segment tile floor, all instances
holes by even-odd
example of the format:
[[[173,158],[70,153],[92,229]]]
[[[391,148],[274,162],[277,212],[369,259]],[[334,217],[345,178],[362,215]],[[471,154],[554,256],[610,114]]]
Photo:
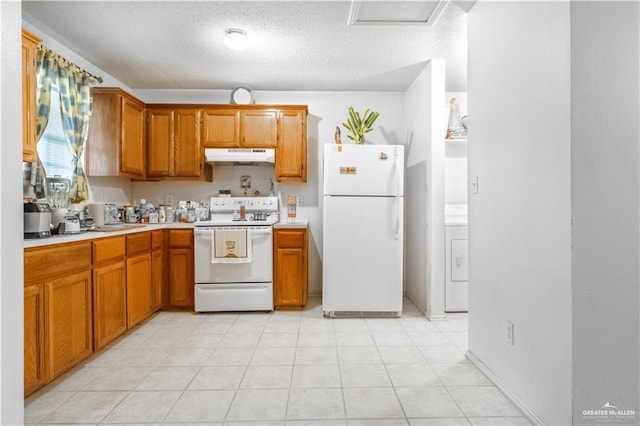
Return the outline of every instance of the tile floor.
[[[179,424],[238,425],[524,425],[530,424],[494,385],[464,357],[467,344],[467,316],[458,313],[445,322],[428,322],[406,299],[403,317],[396,319],[323,319],[319,298],[311,298],[309,306],[302,312],[245,313],[233,314],[196,314],[185,312],[161,312],[25,401],[25,424]]]

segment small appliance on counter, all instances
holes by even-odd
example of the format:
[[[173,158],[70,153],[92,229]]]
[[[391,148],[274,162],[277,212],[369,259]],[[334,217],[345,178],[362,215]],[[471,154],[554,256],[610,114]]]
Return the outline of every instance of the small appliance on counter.
[[[54,234],[58,230],[60,223],[66,221],[66,216],[68,212],[70,184],[70,180],[59,176],[53,177],[45,177],[45,192],[47,200],[51,208],[51,224],[54,230]]]
[[[109,225],[118,224],[122,222],[119,210],[115,203],[91,203],[93,204],[88,204],[87,209],[89,213],[94,219],[94,225],[97,226]]]
[[[23,215],[24,219],[24,239],[30,239],[47,238],[51,236],[51,210],[49,204],[44,202],[30,201],[24,203]]]
[[[77,214],[69,210],[65,215],[63,219],[59,223],[57,227],[57,233],[60,235],[64,235],[77,234],[81,232],[80,220]]]

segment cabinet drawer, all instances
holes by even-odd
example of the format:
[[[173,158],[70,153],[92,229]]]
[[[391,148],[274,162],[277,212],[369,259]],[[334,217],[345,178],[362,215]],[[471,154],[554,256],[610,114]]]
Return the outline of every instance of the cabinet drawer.
[[[56,245],[44,248],[25,249],[24,254],[24,268],[25,282],[32,281],[45,278],[49,279],[69,271],[78,270],[85,268],[90,268],[92,263],[92,246],[90,240],[86,242]]]
[[[156,250],[162,248],[163,238],[163,231],[161,230],[151,231],[152,246],[152,250]]]
[[[305,246],[305,238],[306,230],[296,229],[298,230],[275,230],[275,243],[276,247],[289,247],[300,248]]]
[[[118,237],[100,239],[93,241],[93,260],[94,264],[97,264],[120,260],[126,255],[126,241],[124,236]]]
[[[191,247],[193,244],[193,234],[192,230],[168,230],[169,247]]]
[[[151,232],[142,232],[127,236],[127,256],[131,256],[133,254],[142,252],[146,251],[150,251],[151,247]]]

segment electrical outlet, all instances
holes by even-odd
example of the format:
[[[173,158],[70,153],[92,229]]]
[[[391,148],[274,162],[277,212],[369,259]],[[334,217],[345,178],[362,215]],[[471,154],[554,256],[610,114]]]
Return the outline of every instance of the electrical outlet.
[[[514,326],[512,322],[508,321],[507,320],[506,331],[506,340],[508,344],[513,346],[514,344]]]

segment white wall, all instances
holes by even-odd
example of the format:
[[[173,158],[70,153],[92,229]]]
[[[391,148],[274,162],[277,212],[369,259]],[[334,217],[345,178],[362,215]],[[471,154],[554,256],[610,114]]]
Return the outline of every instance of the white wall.
[[[468,15],[469,59],[469,141],[468,145],[469,175],[479,177],[479,193],[469,198],[469,294],[469,351],[517,398],[546,424],[571,424],[571,247],[570,30],[569,2],[477,2]],[[506,343],[506,320],[514,323],[514,346]]]
[[[335,126],[341,126],[343,143],[350,143],[341,124],[347,117],[347,107],[352,106],[360,112],[367,108],[380,112],[380,116],[374,126],[374,131],[368,134],[367,143],[378,144],[402,144],[404,140],[404,93],[398,92],[287,92],[255,91],[254,96],[257,104],[307,104],[309,112],[307,123],[308,169],[308,181],[306,185],[293,183],[279,184],[278,188],[284,198],[288,195],[302,195],[302,213],[308,217],[310,233],[309,246],[309,294],[320,295],[322,286],[321,265],[322,243],[322,203],[323,199],[322,162],[323,144],[334,142]],[[174,200],[193,198],[197,200],[217,194],[218,188],[226,186],[236,187],[238,176],[246,172],[240,169],[234,170],[222,170],[219,166],[214,169],[214,183],[133,183],[133,196],[136,200],[145,195],[153,202],[167,191],[174,194]],[[139,89],[132,93],[146,103],[229,103],[230,91],[214,90],[159,90]],[[248,173],[260,176],[263,172],[249,168]]]
[[[22,223],[21,158],[22,154],[21,77],[21,40],[20,36],[21,2],[0,1],[0,55],[1,59],[0,74],[0,183],[2,196],[0,198],[0,424],[23,424],[23,276]]]
[[[445,141],[444,177],[445,193],[445,205],[451,204],[458,205],[466,205],[468,201],[467,196],[467,155],[466,142],[458,141]],[[459,108],[460,117],[467,115],[468,107],[467,97],[467,92],[446,92],[445,97],[447,104],[451,98],[455,98]]]
[[[424,70],[407,90],[405,97],[405,113],[407,165],[405,199],[406,211],[405,271],[406,293],[410,300],[429,317],[435,319],[444,317],[444,140],[446,128],[445,77],[444,60],[432,59],[426,66]]]
[[[583,416],[583,411],[598,409],[607,401],[623,410],[636,410],[636,417],[622,423],[636,425],[640,421],[639,378],[640,360],[639,341],[639,237],[640,143],[639,114],[640,98],[639,89],[640,7],[637,2],[572,2],[571,7],[572,172],[573,266],[573,412],[575,424],[600,424],[602,419],[592,416]]]

